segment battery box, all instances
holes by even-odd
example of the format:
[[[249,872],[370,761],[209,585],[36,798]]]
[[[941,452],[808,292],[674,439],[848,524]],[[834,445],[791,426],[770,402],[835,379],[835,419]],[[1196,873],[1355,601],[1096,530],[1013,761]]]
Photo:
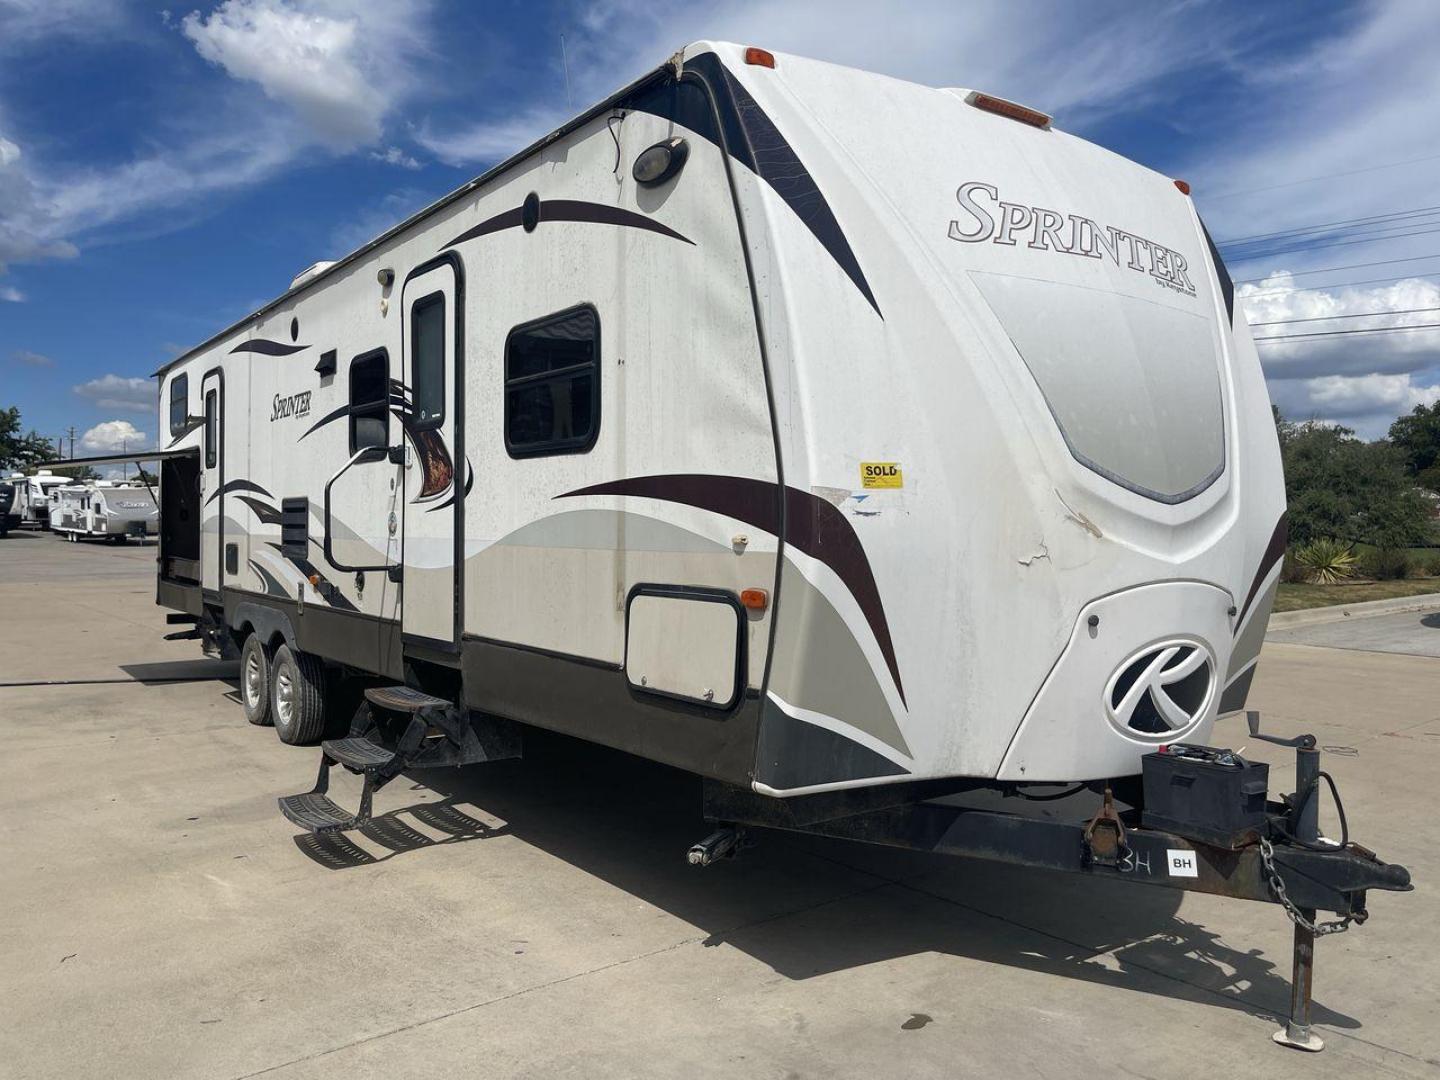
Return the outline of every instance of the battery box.
[[[1229,750],[1188,744],[1172,744],[1142,757],[1144,804],[1141,824],[1219,847],[1234,849],[1256,840],[1264,832],[1269,765],[1245,760]]]

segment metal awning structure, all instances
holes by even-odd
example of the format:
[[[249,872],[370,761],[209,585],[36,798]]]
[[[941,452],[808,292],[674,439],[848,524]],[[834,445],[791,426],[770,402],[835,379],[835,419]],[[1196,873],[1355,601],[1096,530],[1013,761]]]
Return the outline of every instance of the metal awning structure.
[[[154,450],[61,459],[39,463],[39,468],[67,468],[72,467],[129,464],[168,460],[189,456],[198,456],[199,450],[196,446],[172,450]]]

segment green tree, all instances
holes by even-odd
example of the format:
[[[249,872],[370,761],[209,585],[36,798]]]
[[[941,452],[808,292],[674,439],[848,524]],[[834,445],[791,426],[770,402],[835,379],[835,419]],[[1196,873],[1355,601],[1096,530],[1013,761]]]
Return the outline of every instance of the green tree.
[[[101,480],[101,474],[91,466],[82,465],[80,466],[55,466],[50,470],[57,475],[71,478],[77,481]]]
[[[19,408],[12,406],[7,408],[0,408],[0,469],[29,469],[42,462],[53,459],[56,455],[52,442],[32,429],[26,434],[22,434],[21,414]]]
[[[1310,421],[1293,424],[1276,415],[1284,465],[1291,544],[1299,545],[1327,537],[1369,543],[1382,548],[1402,548],[1428,543],[1432,537],[1428,505],[1408,471],[1405,451],[1383,440],[1368,444],[1356,438],[1352,429]]]
[[[1407,471],[1422,486],[1434,491],[1440,491],[1440,403],[1433,405],[1418,405],[1411,414],[1399,417],[1391,424],[1388,439],[1404,453]]]

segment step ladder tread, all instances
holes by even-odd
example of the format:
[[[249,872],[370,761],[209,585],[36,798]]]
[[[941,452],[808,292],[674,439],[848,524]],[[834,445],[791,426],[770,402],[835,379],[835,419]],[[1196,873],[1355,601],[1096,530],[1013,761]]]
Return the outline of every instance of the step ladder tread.
[[[394,711],[412,713],[426,707],[447,706],[452,704],[445,700],[402,685],[379,687],[366,689],[363,694],[369,702],[379,707]]]
[[[326,756],[343,765],[358,769],[372,768],[389,763],[394,759],[394,753],[364,737],[350,737],[346,738],[323,740],[322,749]]]
[[[315,833],[343,830],[355,824],[355,817],[338,806],[326,795],[313,792],[307,792],[279,798],[278,804],[282,814],[296,825]]]

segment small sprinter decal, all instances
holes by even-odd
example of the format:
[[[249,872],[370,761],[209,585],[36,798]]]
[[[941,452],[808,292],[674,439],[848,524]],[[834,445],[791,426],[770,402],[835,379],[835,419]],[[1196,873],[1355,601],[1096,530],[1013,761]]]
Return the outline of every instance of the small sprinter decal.
[[[275,394],[272,404],[271,422],[283,418],[309,416],[312,391],[305,391],[286,396]]]
[[[899,464],[895,462],[861,462],[860,469],[862,489],[896,489],[903,488],[903,473]]]

